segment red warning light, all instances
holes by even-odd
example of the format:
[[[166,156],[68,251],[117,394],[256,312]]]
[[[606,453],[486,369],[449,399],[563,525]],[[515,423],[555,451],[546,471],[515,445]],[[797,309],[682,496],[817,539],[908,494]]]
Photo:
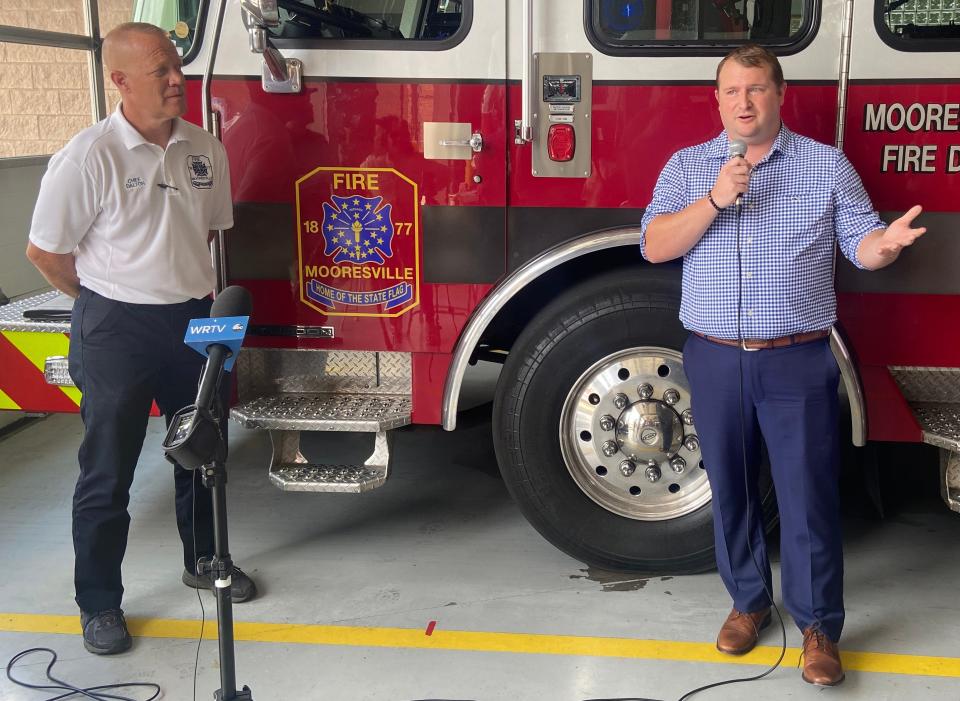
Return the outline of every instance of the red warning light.
[[[572,160],[575,152],[576,139],[574,130],[572,125],[568,124],[552,124],[549,128],[547,138],[547,147],[550,160],[558,162],[564,162]]]

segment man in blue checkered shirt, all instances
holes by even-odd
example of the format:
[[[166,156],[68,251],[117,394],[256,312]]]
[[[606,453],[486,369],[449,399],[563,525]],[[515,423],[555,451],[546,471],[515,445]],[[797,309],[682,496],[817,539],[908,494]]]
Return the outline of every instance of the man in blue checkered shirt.
[[[910,226],[921,210],[918,205],[888,226],[878,217],[853,167],[840,151],[789,131],[780,118],[786,87],[777,57],[759,46],[745,45],[731,52],[717,67],[716,95],[724,132],[712,140],[677,152],[664,167],[642,222],[641,250],[647,261],[658,262],[684,257],[680,320],[692,333],[684,348],[684,365],[691,386],[693,412],[712,492],[717,564],[734,605],[717,638],[717,649],[728,654],[745,654],[755,646],[761,630],[770,622],[771,573],[766,552],[757,481],[762,437],[769,453],[781,520],[781,573],[784,604],[803,633],[804,681],[820,685],[838,685],[844,678],[837,645],[844,622],[842,546],[839,515],[838,368],[827,339],[837,316],[832,274],[836,247],[859,268],[878,269],[891,263],[926,230]],[[731,158],[731,142],[745,143],[745,153]]]

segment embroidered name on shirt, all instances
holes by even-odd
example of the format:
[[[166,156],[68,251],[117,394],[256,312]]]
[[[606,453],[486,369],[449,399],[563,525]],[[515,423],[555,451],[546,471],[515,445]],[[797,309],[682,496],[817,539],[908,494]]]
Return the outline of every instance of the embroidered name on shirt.
[[[203,155],[187,155],[187,167],[192,186],[198,189],[211,189],[213,185],[213,177],[212,166],[209,158]]]
[[[141,188],[146,184],[142,177],[137,176],[126,179],[125,188],[128,191],[134,189]]]

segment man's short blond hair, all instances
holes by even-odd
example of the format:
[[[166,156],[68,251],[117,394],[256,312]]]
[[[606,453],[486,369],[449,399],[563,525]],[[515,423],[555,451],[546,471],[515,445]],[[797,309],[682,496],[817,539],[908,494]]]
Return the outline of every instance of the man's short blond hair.
[[[729,60],[734,60],[741,65],[747,67],[769,67],[771,78],[778,88],[782,88],[785,83],[782,68],[777,57],[769,50],[757,44],[744,44],[729,52],[718,64],[716,72],[716,81],[718,86],[720,72],[725,63]]]

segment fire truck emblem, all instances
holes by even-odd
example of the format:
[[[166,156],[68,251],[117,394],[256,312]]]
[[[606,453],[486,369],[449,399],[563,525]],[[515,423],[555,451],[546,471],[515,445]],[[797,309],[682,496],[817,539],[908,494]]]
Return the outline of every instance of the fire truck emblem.
[[[385,259],[393,256],[392,243],[394,228],[391,219],[392,204],[380,207],[383,197],[342,197],[334,196],[331,203],[323,202],[323,213],[322,232],[326,243],[324,254],[333,257],[333,263],[352,262],[362,264],[384,265]]]
[[[320,167],[297,181],[298,240],[300,253],[300,299],[302,303],[328,316],[400,316],[419,304],[419,210],[416,184],[395,170],[387,168],[334,168]]]

